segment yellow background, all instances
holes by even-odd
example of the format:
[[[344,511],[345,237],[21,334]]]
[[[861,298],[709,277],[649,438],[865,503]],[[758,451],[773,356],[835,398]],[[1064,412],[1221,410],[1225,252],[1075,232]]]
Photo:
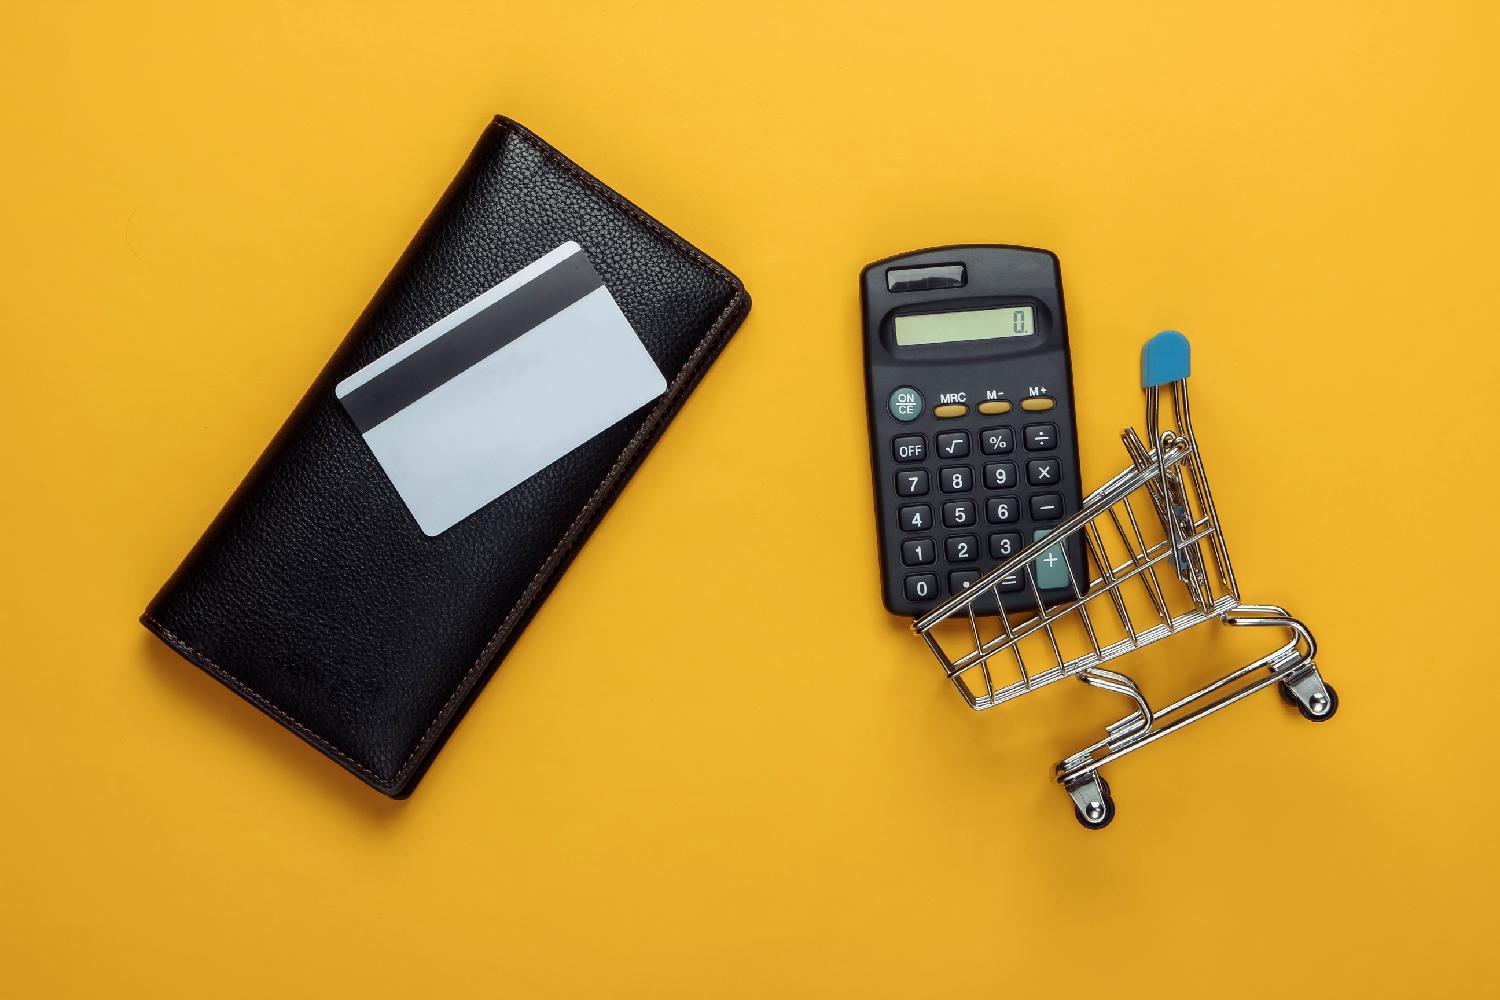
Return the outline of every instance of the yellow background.
[[[1491,3],[1023,4],[887,4],[6,4],[0,16],[0,374],[4,797],[0,806],[0,992],[10,996],[1028,996],[1077,993],[1496,995],[1496,668],[1485,647],[1494,606],[1496,447],[1497,20]],[[381,799],[147,636],[134,618],[221,505],[375,289],[494,111],[516,117],[727,264],[754,293],[755,310],[408,802]],[[1311,622],[1344,707],[1335,722],[1312,727],[1266,694],[1112,768],[1119,818],[1104,836],[1078,829],[1049,767],[1119,713],[1110,697],[1070,684],[978,716],[963,707],[914,638],[878,606],[862,395],[856,273],[869,259],[960,240],[1045,245],[1064,261],[1087,479],[1097,482],[1122,463],[1117,431],[1140,416],[1135,360],[1144,335],[1174,325],[1194,338],[1197,422],[1246,598],[1283,602]],[[1196,636],[1142,666],[1147,691],[1166,693],[1241,652],[1223,637]]]

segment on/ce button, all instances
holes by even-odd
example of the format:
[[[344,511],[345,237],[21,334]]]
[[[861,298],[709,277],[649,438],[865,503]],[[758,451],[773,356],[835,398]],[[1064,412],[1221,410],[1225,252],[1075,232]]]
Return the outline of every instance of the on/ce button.
[[[888,405],[891,414],[898,420],[908,422],[914,420],[921,414],[923,406],[923,398],[918,390],[909,386],[898,388],[891,394]]]

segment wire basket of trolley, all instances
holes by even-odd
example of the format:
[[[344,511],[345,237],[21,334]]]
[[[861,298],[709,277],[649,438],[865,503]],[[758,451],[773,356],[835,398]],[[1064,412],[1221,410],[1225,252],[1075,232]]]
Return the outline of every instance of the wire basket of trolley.
[[[1242,602],[1190,416],[1188,393],[1189,343],[1180,333],[1168,330],[1148,340],[1141,359],[1146,401],[1146,441],[1131,427],[1122,436],[1131,465],[1086,498],[1080,510],[994,568],[963,592],[913,623],[970,707],[985,710],[1069,677],[1129,700],[1129,713],[1107,727],[1103,738],[1057,764],[1057,779],[1072,799],[1076,817],[1086,828],[1101,829],[1112,821],[1116,809],[1101,769],[1120,758],[1273,685],[1310,721],[1327,721],[1338,709],[1338,696],[1315,666],[1316,644],[1308,627],[1279,607]],[[1270,628],[1286,637],[1282,646],[1161,707],[1152,707],[1135,681],[1106,664],[1209,621],[1234,628]],[[1162,428],[1164,395],[1171,403],[1173,426]]]

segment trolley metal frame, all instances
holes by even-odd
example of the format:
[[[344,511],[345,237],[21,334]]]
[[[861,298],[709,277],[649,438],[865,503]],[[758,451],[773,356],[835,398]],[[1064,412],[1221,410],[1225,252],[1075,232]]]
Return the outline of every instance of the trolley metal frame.
[[[1315,663],[1317,645],[1309,628],[1278,605],[1243,604],[1192,425],[1187,386],[1190,347],[1182,335],[1169,330],[1149,340],[1143,353],[1147,445],[1131,427],[1121,435],[1131,464],[1086,498],[1079,511],[987,573],[969,589],[914,621],[914,626],[970,707],[983,711],[1068,677],[1131,700],[1130,712],[1105,728],[1104,737],[1056,764],[1057,779],[1070,796],[1078,821],[1090,829],[1104,828],[1116,813],[1111,791],[1100,770],[1120,758],[1273,685],[1310,721],[1326,721],[1338,710],[1337,692],[1324,682]],[[1104,664],[1210,620],[1232,627],[1283,629],[1287,640],[1277,648],[1158,709],[1151,706],[1134,679]],[[1064,561],[1072,597],[1047,605],[1036,585],[1035,560],[1077,534],[1096,574],[1082,587],[1078,574],[1087,570]],[[1001,583],[1019,576],[1032,603],[1026,611],[977,612],[981,602],[1000,607]],[[1142,587],[1156,617],[1144,626],[1135,620],[1126,597],[1126,585]],[[1041,670],[1027,665],[1021,643],[1040,632],[1051,655]],[[1059,634],[1072,619],[1081,624],[1086,642],[1078,656],[1063,654],[1070,641]],[[1092,614],[1123,628],[1123,639],[1102,643]],[[1161,428],[1164,389],[1172,406],[1173,426]],[[939,630],[945,626],[961,635],[944,642]],[[1155,521],[1137,509],[1148,502]],[[1157,524],[1162,538],[1148,541]]]

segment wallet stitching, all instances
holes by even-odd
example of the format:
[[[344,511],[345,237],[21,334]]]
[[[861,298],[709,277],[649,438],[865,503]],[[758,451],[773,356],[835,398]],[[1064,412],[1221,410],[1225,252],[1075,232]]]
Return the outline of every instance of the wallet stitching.
[[[686,374],[695,368],[704,352],[718,341],[723,327],[745,299],[744,290],[727,270],[634,204],[592,176],[534,133],[513,121],[499,117],[491,126],[509,130],[536,150],[551,159],[585,185],[600,194],[705,267],[735,292],[673,379],[656,407],[648,414],[517,601],[443,705],[394,775],[387,780],[285,711],[148,613],[143,615],[169,643],[190,655],[240,694],[318,748],[369,779],[378,787],[397,790],[446,720],[520,616],[526,612],[543,584],[551,577],[561,554],[570,549],[583,525],[644,440],[676,400]]]
[[[336,757],[347,765],[377,782],[382,782],[380,776],[279,707],[194,646],[175,634],[171,629],[148,612],[141,617],[152,624],[167,642],[208,668],[214,674],[257,707],[293,730],[317,748]]]

